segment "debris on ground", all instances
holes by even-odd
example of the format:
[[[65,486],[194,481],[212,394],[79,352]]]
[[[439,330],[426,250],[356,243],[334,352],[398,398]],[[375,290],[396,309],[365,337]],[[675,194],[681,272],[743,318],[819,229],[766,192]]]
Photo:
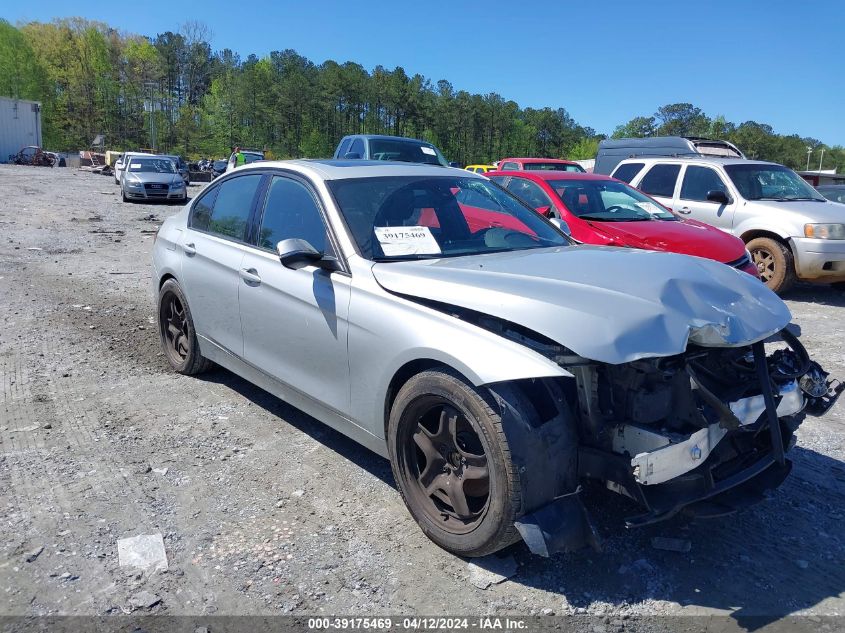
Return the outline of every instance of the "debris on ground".
[[[495,555],[489,555],[487,556],[475,559],[468,564],[469,580],[471,584],[480,589],[486,589],[493,584],[498,584],[503,582],[516,574],[517,568],[517,564],[513,556],[509,556],[501,558]]]
[[[34,549],[28,552],[25,556],[25,562],[30,563],[34,562],[44,550],[44,546],[39,546]]]
[[[652,537],[651,544],[654,549],[683,553],[691,552],[691,543],[689,540],[685,539],[666,537]]]
[[[129,598],[129,605],[135,609],[149,609],[161,602],[161,598],[158,596],[146,590],[143,590]]]
[[[162,535],[159,533],[150,535],[143,535],[117,540],[119,567],[131,567],[154,571],[165,571],[169,568]]]

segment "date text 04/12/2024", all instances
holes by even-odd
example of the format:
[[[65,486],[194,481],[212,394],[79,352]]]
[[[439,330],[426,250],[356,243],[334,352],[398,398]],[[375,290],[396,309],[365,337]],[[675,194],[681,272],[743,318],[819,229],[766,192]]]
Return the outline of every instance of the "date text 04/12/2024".
[[[352,618],[324,617],[322,618],[309,618],[307,624],[309,630],[365,630],[388,631],[393,629],[400,630],[429,631],[468,631],[491,630],[526,630],[528,625],[524,619],[504,617],[457,618],[447,617],[407,617],[400,620],[387,617],[356,617]]]

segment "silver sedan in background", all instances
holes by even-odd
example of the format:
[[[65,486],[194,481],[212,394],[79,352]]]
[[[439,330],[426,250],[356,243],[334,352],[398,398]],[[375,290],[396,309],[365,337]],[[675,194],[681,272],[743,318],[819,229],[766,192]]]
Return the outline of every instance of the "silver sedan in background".
[[[785,455],[804,416],[826,413],[841,391],[786,328],[792,318],[784,302],[752,276],[710,260],[669,253],[574,245],[562,230],[484,177],[452,168],[355,160],[262,162],[240,168],[216,180],[180,212],[163,223],[154,246],[154,284],[161,341],[166,358],[178,373],[197,374],[216,362],[390,459],[397,486],[412,516],[433,542],[458,555],[481,556],[523,538],[532,552],[544,555],[597,543],[579,482],[591,478],[636,501],[642,510],[627,520],[631,526],[660,521],[682,511],[701,516],[723,515],[743,507],[783,481],[792,466]],[[773,336],[787,344],[767,354],[763,343]]]
[[[136,157],[129,158],[120,177],[121,196],[124,202],[138,200],[148,201],[153,200],[179,201],[184,202],[187,198],[186,184],[177,169],[172,159],[168,157]]]

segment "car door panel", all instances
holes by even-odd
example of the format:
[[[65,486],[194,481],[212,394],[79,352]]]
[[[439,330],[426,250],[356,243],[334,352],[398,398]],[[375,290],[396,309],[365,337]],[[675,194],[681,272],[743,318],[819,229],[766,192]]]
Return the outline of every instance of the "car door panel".
[[[347,355],[348,313],[351,279],[343,272],[330,272],[313,265],[295,270],[283,266],[275,249],[276,243],[289,238],[305,239],[320,251],[332,250],[316,194],[304,182],[285,176],[273,176],[260,213],[257,246],[247,250],[239,271],[239,301],[244,340],[244,358],[251,364],[301,393],[319,400],[339,413],[347,412],[349,407],[349,373]]]
[[[241,262],[239,299],[244,341],[244,357],[249,363],[308,396],[320,400],[338,412],[348,411],[349,394],[347,353],[348,311],[350,291],[348,276],[337,273],[329,273],[314,266],[293,270],[282,265],[275,254],[250,250]]]
[[[206,191],[192,204],[188,227],[180,245],[184,253],[182,269],[188,301],[198,335],[206,338],[239,357],[243,355],[243,339],[238,306],[238,297],[241,266],[249,236],[249,227],[256,199],[261,189],[262,174],[256,173],[229,178]]]
[[[198,336],[207,338],[230,352],[239,356],[243,354],[243,341],[238,306],[239,272],[244,254],[241,246],[220,238],[189,229],[183,237],[181,247],[184,253],[182,269],[187,297]]]
[[[732,232],[734,212],[736,208],[736,197],[732,195],[730,191],[718,172],[709,167],[697,165],[686,165],[681,177],[681,185],[675,205],[675,210],[684,216],[713,226],[727,232]],[[725,192],[731,199],[729,204],[721,204],[717,202],[708,201],[706,197],[707,191],[720,190]]]

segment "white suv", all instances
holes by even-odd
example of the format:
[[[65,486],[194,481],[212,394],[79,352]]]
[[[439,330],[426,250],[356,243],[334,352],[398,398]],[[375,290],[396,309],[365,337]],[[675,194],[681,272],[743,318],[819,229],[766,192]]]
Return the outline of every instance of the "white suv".
[[[776,292],[784,292],[797,280],[828,283],[845,286],[845,206],[828,201],[792,170],[776,163],[739,159],[698,157],[694,158],[631,158],[620,162],[611,176],[631,184],[681,215],[709,224],[740,237],[746,244],[764,282]]]

